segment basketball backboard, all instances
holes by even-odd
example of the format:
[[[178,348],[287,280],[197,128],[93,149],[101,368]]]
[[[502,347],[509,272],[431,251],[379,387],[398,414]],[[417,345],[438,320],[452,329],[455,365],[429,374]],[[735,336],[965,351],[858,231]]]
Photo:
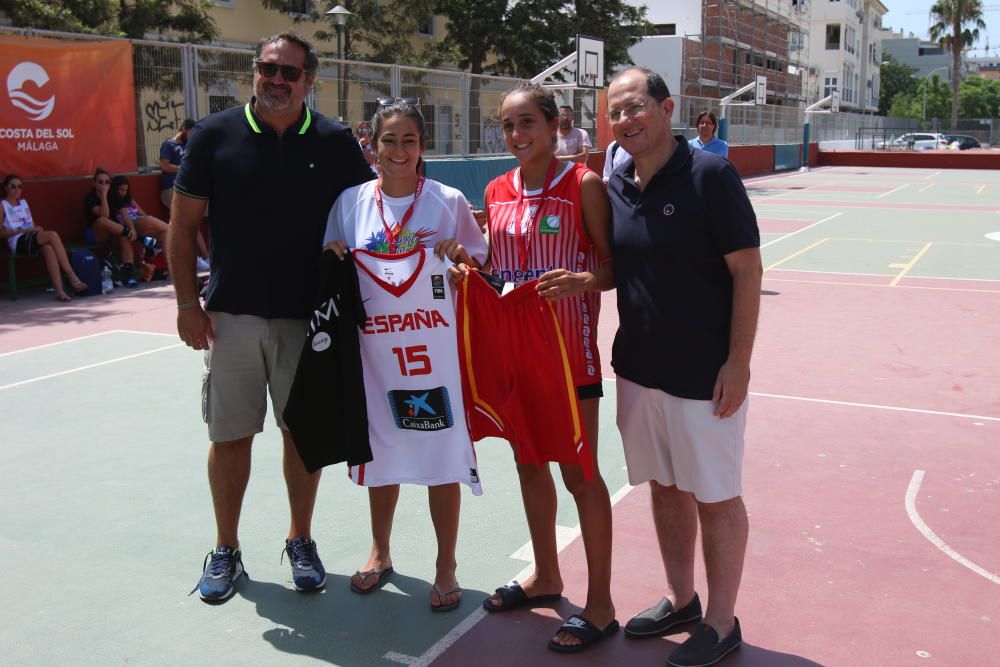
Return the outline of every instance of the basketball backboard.
[[[577,35],[577,77],[576,86],[583,88],[604,88],[604,42],[600,39],[581,35]]]

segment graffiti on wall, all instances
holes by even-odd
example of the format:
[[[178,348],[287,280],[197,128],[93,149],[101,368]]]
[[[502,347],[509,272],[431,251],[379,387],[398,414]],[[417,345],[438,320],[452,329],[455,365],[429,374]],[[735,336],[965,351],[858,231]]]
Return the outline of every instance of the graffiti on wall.
[[[483,131],[483,148],[482,152],[493,153],[502,153],[506,150],[503,137],[503,133],[497,119],[490,119],[484,124]]]
[[[155,132],[161,132],[167,130],[175,132],[179,130],[184,117],[184,102],[175,100],[161,95],[160,99],[147,103],[144,108],[145,120],[145,130]]]

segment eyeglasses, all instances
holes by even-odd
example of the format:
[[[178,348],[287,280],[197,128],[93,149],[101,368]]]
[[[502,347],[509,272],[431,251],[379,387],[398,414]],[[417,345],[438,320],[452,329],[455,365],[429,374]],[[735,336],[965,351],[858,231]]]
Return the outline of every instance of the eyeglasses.
[[[8,184],[8,189],[13,190],[20,190],[22,189],[22,185],[18,184]]]
[[[98,180],[95,182],[99,185],[110,185],[110,180]]]
[[[421,105],[421,99],[417,97],[384,97],[378,99],[378,103],[383,107],[392,105],[398,103],[413,106]]]
[[[636,102],[638,103],[631,104],[622,109],[615,109],[609,110],[609,117],[612,122],[618,122],[623,115],[633,118],[641,114],[645,111],[646,106],[646,102]]]
[[[304,71],[303,69],[290,65],[282,65],[265,62],[259,59],[255,58],[254,63],[258,72],[262,77],[269,78],[274,78],[280,70],[283,79],[288,82],[293,83],[298,81],[301,77]]]

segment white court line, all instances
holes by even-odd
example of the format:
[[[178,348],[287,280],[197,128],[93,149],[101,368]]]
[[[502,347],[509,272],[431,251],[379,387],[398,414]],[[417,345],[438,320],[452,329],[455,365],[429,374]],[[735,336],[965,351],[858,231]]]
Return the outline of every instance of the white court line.
[[[925,180],[928,180],[937,176],[941,174],[941,171],[936,171],[932,173],[925,177]]]
[[[795,231],[768,242],[760,246],[760,249],[765,248],[777,242],[793,236],[807,230],[840,216],[844,214],[841,211],[821,220]]]
[[[75,368],[9,384],[0,386],[1,391],[37,382],[86,370],[127,360],[144,356],[165,350],[183,346],[183,342],[174,344],[145,351]]]
[[[990,572],[972,562],[955,551],[940,538],[922,519],[916,510],[916,499],[924,474],[924,470],[915,470],[908,487],[905,497],[905,507],[908,517],[919,532],[937,548],[955,561],[979,575],[996,584],[1000,584],[1000,576]]]
[[[113,332],[135,334],[177,338],[178,337],[178,333],[167,333],[146,331],[134,330],[117,329],[112,331]]]
[[[415,663],[418,659],[415,657],[391,651],[383,655],[383,659],[400,664],[411,665]]]
[[[418,667],[425,667],[445,652],[489,613],[480,606],[464,620],[438,641],[416,660],[412,664]],[[634,488],[627,483],[611,496],[611,506],[615,505]],[[515,576],[513,580],[522,580],[533,572],[534,564],[530,563],[522,571]],[[578,536],[581,528],[577,527],[563,530],[575,530]],[[568,546],[564,545],[559,551]]]
[[[20,349],[0,354],[0,358],[8,356],[47,348],[78,341],[113,333],[113,331],[105,331],[101,332],[62,340],[36,346]]]
[[[31,347],[11,351],[4,353],[0,353],[0,358],[12,355],[38,350],[105,335],[116,333],[123,333],[162,336],[176,336],[176,334],[167,334],[156,332],[139,331],[135,330],[115,329],[67,339]]]
[[[755,396],[798,401],[819,403],[852,407],[860,407],[890,411],[894,411],[941,416],[945,416],[988,421],[1000,422],[1000,417],[978,415],[922,409],[844,401],[765,393],[757,392],[749,392],[751,396]]]
[[[906,183],[894,189],[876,196],[875,199],[880,199],[890,194],[894,193],[907,187],[909,187],[910,183]]]

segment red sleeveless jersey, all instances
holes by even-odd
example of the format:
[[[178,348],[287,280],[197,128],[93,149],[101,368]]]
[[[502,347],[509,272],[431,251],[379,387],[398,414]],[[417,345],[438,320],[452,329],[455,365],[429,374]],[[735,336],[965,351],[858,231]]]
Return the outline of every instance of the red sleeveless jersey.
[[[492,273],[505,281],[519,285],[537,278],[548,271],[561,268],[574,272],[596,272],[598,267],[596,252],[583,224],[581,197],[581,182],[588,169],[582,164],[566,163],[566,167],[559,167],[544,199],[536,192],[520,197],[522,186],[519,167],[492,180],[486,188],[486,206],[491,252]],[[575,384],[580,387],[601,382],[601,366],[596,339],[600,300],[599,292],[586,292],[581,295],[556,301],[554,305],[567,346]]]

